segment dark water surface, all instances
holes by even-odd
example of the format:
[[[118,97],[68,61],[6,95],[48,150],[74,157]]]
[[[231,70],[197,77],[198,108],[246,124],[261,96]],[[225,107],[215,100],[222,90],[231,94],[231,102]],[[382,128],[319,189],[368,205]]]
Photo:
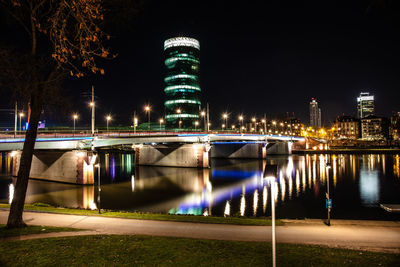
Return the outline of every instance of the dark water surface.
[[[399,214],[388,213],[379,207],[379,203],[400,204],[400,156],[388,154],[341,155],[312,155],[268,156],[268,160],[211,160],[211,169],[159,167],[141,166],[135,167],[133,163],[134,154],[110,153],[101,155],[101,207],[105,209],[182,214],[229,216],[270,216],[271,202],[270,182],[262,177],[265,165],[278,164],[277,192],[275,196],[277,218],[326,218],[325,198],[327,175],[326,161],[330,162],[332,167],[329,171],[330,185],[330,194],[333,201],[332,218],[347,219],[400,220]],[[62,207],[97,208],[97,186],[82,186],[35,180],[30,180],[27,194],[26,203],[40,202]],[[9,174],[12,166],[9,155],[1,153],[0,202],[8,204],[15,182]]]

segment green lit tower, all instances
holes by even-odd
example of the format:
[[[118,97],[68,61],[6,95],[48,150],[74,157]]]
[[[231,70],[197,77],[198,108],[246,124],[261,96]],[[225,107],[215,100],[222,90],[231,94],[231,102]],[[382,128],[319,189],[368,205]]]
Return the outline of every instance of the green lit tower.
[[[200,71],[200,45],[198,40],[186,37],[176,37],[165,40],[164,45],[165,65],[166,69],[164,81],[165,85],[164,91],[166,96],[165,106],[166,114],[166,127],[170,129],[187,129],[194,128],[194,123],[198,120],[201,106],[201,92],[199,75]]]

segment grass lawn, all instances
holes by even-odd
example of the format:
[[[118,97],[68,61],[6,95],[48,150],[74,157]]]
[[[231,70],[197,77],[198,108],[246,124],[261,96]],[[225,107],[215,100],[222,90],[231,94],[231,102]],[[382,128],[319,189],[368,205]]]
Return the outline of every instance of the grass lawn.
[[[24,235],[35,234],[40,234],[54,232],[76,231],[81,231],[81,229],[69,228],[60,227],[44,226],[28,226],[24,228],[14,229],[8,229],[3,225],[0,224],[0,238],[1,238]]]
[[[259,242],[238,242],[179,238],[163,237],[139,236],[97,235],[95,236],[82,236],[58,238],[52,238],[7,242],[0,242],[0,266],[124,266],[254,266],[271,266],[271,244]],[[277,244],[277,266],[284,266],[399,266],[399,255],[356,251],[304,245]]]
[[[205,223],[225,224],[244,225],[252,225],[267,226],[271,225],[271,220],[264,218],[231,217],[225,217],[204,216],[182,215],[157,214],[149,213],[128,212],[116,211],[110,211],[104,210],[100,215],[97,210],[72,209],[53,207],[46,204],[35,204],[31,205],[25,205],[25,211],[38,211],[43,212],[67,214],[91,216],[98,216],[113,217],[135,219],[151,220],[170,221]],[[0,208],[9,208],[10,204],[0,204]],[[280,220],[276,220],[276,225],[284,225]]]

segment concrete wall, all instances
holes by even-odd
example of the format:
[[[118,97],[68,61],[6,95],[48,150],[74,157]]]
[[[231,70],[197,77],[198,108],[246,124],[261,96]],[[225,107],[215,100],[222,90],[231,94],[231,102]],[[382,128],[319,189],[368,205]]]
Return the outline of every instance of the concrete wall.
[[[36,151],[33,156],[30,174],[30,178],[42,179],[45,180],[69,183],[78,184],[94,184],[94,167],[89,164],[89,157],[87,151]],[[19,168],[21,153],[23,152],[19,151],[13,155],[13,168],[12,175],[17,176]]]
[[[234,158],[238,159],[243,158],[243,159],[247,158],[251,158],[258,159],[266,158],[266,148],[265,143],[261,143],[231,142],[219,142],[213,144],[211,150],[211,158],[230,158],[234,159]]]
[[[278,142],[276,143],[272,143],[267,146],[267,155],[288,155],[292,154],[292,142]]]
[[[195,167],[204,168],[209,167],[209,153],[206,144],[185,144],[181,145],[177,144],[172,144],[168,145],[157,145],[153,146],[149,145],[140,145],[135,148],[135,164],[138,165],[166,166],[173,167]]]

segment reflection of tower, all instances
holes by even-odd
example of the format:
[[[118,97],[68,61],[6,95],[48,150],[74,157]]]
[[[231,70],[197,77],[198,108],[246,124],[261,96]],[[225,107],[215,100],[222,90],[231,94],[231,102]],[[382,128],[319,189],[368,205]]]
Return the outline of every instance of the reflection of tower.
[[[164,79],[165,85],[164,91],[166,95],[165,107],[166,113],[166,126],[170,128],[194,128],[194,122],[199,119],[199,114],[201,102],[200,99],[200,93],[201,93],[199,76],[200,70],[200,45],[198,40],[186,37],[178,37],[169,39],[164,42],[164,47],[166,74]]]

